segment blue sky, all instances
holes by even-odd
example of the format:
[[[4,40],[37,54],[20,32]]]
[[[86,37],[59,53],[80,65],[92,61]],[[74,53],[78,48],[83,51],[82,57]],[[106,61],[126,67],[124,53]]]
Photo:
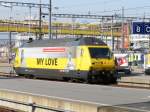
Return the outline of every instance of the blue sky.
[[[125,10],[125,15],[128,16],[143,16],[145,12],[146,17],[147,16],[150,16],[150,0],[52,0],[53,12],[62,13],[70,13],[85,14],[92,13],[90,14],[108,15],[117,14],[121,14],[121,11],[111,11],[113,10],[117,10],[122,8],[123,7],[128,10]],[[22,19],[27,17],[28,15],[29,17],[29,8],[22,8],[14,7],[13,10],[12,16],[16,19]],[[0,8],[1,14],[0,12],[1,17],[0,18],[5,19],[9,17],[10,15],[10,9],[1,6]],[[5,1],[10,1],[15,2],[13,1],[22,2],[30,2],[39,3],[40,0],[4,0]],[[38,10],[36,9],[32,9],[32,15],[36,17],[37,15],[38,17]],[[49,0],[41,0],[41,2],[46,4],[49,3]],[[57,10],[53,8],[55,7],[59,7],[59,9]],[[129,10],[129,8],[135,8],[137,9],[131,10],[131,9]],[[136,8],[137,7],[142,7],[140,8]],[[45,9],[44,12],[47,12]],[[111,12],[106,12],[109,11]]]

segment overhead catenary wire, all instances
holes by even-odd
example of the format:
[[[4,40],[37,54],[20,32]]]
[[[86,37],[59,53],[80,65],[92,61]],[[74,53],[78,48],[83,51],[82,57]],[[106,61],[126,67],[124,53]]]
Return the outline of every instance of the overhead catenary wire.
[[[138,10],[143,10],[143,8],[150,8],[150,6],[137,6],[139,7],[128,8],[124,8],[125,11],[130,10],[135,10],[140,9]],[[111,12],[115,12],[122,11],[121,7],[120,9],[107,10],[103,11],[95,11],[95,13],[100,13]]]
[[[72,8],[76,8],[81,6],[81,7],[95,5],[99,5],[100,2],[100,4],[104,4],[108,3],[106,4],[111,3],[117,2],[122,0],[110,0],[100,1],[98,0],[97,2],[94,1],[90,2],[85,1],[87,2],[85,3],[80,3],[75,5],[71,5],[64,7],[62,7],[66,9],[71,7]]]
[[[117,14],[119,11],[119,13],[123,10],[120,8],[118,9],[109,10],[99,11],[93,11],[92,13],[92,10],[90,10],[91,14],[95,14],[95,15],[99,14],[103,13],[101,14],[107,13],[112,13]],[[146,6],[140,6],[134,7],[124,8],[124,10],[125,12],[130,11],[131,11],[134,10],[132,11],[137,10],[143,10],[146,8],[150,8],[150,6],[148,5]],[[125,14],[128,15],[128,13]],[[144,13],[140,14],[143,15],[143,14]],[[71,10],[70,8],[69,10]],[[65,9],[65,8],[64,7],[64,9]],[[144,11],[144,12],[145,12],[146,11]],[[87,13],[87,12],[86,11],[86,13]],[[105,14],[105,15],[106,15],[107,14]]]

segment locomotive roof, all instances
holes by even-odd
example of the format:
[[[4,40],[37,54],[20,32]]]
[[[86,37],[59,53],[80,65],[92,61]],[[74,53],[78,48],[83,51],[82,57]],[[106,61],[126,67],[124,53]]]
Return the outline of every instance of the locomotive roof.
[[[33,40],[33,41],[29,43],[30,42],[25,43],[22,47],[51,47],[66,46],[72,46],[87,45],[99,45],[106,46],[106,44],[100,39],[93,37],[83,37],[81,38],[69,38],[57,39],[41,40]]]

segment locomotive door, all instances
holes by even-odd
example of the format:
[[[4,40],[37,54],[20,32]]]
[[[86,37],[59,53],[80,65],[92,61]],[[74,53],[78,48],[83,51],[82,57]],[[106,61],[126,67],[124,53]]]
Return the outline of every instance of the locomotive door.
[[[81,70],[82,68],[82,63],[84,59],[83,60],[83,55],[84,51],[83,48],[78,47],[77,50],[77,55],[76,59],[77,61],[76,66],[77,64],[77,70]]]
[[[25,50],[26,49],[21,49],[20,56],[21,57],[20,61],[21,67],[26,67],[25,56],[25,52],[24,54]]]
[[[70,71],[71,70],[75,70],[75,56],[76,58],[75,53],[75,48],[74,47],[70,47],[68,50],[67,57],[67,65],[66,69]]]

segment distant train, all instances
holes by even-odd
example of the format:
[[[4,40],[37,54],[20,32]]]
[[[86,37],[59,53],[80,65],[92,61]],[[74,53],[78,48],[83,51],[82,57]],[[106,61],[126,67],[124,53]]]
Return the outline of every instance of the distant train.
[[[14,69],[17,74],[21,76],[31,77],[42,78],[56,79],[63,80],[79,79],[85,81],[89,83],[94,82],[98,82],[102,81],[107,82],[112,81],[116,79],[115,62],[113,53],[111,51],[107,45],[101,40],[97,38],[91,37],[83,37],[81,38],[74,38],[42,40],[37,40],[31,41],[18,48],[15,59],[14,64]]]
[[[150,75],[150,53],[146,53],[148,54],[145,54],[144,63],[144,71],[146,75]]]
[[[117,67],[117,72],[123,72],[127,75],[128,73],[128,75],[131,74],[131,68],[129,64],[128,57],[129,59],[129,54],[125,53],[114,53],[114,57],[115,57],[117,62],[117,66],[116,69]]]

